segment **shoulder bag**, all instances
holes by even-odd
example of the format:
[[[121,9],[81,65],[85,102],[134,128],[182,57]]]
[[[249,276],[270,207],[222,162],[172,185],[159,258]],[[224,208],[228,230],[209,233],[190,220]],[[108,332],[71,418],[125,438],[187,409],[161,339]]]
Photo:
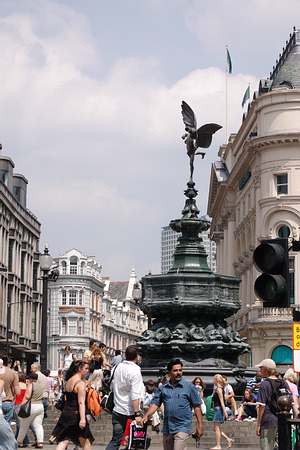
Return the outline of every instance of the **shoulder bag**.
[[[112,413],[114,406],[114,394],[112,390],[110,388],[115,372],[118,366],[116,366],[113,371],[110,379],[108,385],[110,390],[108,394],[104,396],[102,400],[101,401],[101,408],[108,413],[112,414]]]
[[[32,383],[32,392],[30,397],[27,401],[27,402],[21,405],[18,413],[18,417],[23,418],[27,418],[30,416],[31,412],[31,400],[33,395],[34,387],[33,387],[34,385]]]

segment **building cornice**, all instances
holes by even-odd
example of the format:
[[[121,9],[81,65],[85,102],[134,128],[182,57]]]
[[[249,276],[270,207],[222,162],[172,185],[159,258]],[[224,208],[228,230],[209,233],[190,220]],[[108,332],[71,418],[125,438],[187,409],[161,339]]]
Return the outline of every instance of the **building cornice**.
[[[60,274],[58,282],[49,282],[51,288],[55,288],[59,289],[60,288],[76,286],[94,288],[96,285],[95,291],[103,295],[103,291],[105,284],[101,281],[97,279],[90,275],[74,275]],[[102,289],[99,292],[99,286]]]
[[[275,206],[279,209],[285,210],[290,204],[294,205],[295,203],[299,203],[300,205],[300,195],[278,195],[272,197],[264,198],[258,201],[258,205],[261,207],[266,207]]]
[[[300,133],[282,133],[273,135],[254,138],[244,143],[244,148],[247,150],[257,150],[264,149],[270,147],[280,146],[285,145],[290,145],[290,144],[294,145],[300,144]]]
[[[14,215],[20,222],[22,222],[38,239],[40,235],[40,230],[41,224],[33,214],[27,209],[22,206],[14,197],[8,189],[4,184],[0,182],[0,198],[6,206]]]

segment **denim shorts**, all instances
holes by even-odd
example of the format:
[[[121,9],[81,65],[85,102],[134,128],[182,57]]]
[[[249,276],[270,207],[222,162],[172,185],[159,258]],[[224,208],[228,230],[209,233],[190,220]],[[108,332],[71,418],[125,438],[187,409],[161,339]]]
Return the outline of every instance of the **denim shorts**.
[[[214,409],[214,413],[213,422],[220,423],[224,423],[224,416],[222,408],[219,406],[215,406]]]

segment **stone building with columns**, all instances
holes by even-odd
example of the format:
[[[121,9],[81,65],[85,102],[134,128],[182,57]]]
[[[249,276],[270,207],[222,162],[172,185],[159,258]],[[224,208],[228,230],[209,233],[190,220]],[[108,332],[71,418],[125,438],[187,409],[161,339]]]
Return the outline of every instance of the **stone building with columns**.
[[[128,281],[112,281],[108,278],[104,279],[105,284],[103,300],[102,316],[103,320],[102,324],[103,330],[103,341],[107,346],[109,355],[113,355],[115,349],[119,349],[123,352],[127,346],[136,342],[137,337],[141,335],[148,327],[148,319],[141,310],[138,305],[138,301],[141,295],[141,286],[137,279],[135,271],[133,268]]]
[[[212,218],[211,237],[217,244],[217,272],[241,277],[240,291],[241,309],[230,321],[233,327],[246,337],[253,351],[247,362],[251,365],[264,358],[273,358],[281,365],[285,366],[292,363],[291,316],[291,308],[263,308],[261,301],[255,296],[253,286],[258,273],[253,265],[253,252],[261,240],[278,237],[285,237],[299,239],[300,219],[300,32],[294,29],[269,78],[260,81],[258,89],[249,105],[237,134],[231,135],[227,144],[222,146],[219,151],[219,160],[212,165],[208,205],[208,213]],[[300,303],[300,254],[290,251],[290,306]]]
[[[102,339],[102,301],[104,286],[101,274],[102,266],[98,264],[94,257],[84,255],[76,249],[72,249],[59,257],[54,259],[58,265],[60,276],[56,282],[49,282],[49,298],[48,303],[49,307],[48,318],[48,364],[50,369],[57,369],[63,367],[64,348],[69,345],[78,358],[82,358],[84,352],[88,349],[90,339],[94,339],[99,343]]]
[[[20,360],[25,364],[29,365],[36,360],[40,352],[41,322],[41,307],[42,303],[39,258],[40,223],[34,214],[27,209],[27,179],[22,175],[14,172],[14,163],[11,158],[0,152],[0,355],[6,354],[8,348],[10,357]]]

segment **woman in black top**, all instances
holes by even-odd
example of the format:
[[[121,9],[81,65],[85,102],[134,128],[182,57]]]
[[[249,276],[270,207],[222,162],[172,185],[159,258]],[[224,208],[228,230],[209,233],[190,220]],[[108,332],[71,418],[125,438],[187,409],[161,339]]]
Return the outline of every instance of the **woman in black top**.
[[[231,448],[234,439],[229,438],[221,429],[221,425],[228,417],[225,405],[225,400],[224,391],[225,381],[221,375],[218,374],[214,376],[214,391],[213,395],[214,415],[213,421],[214,423],[214,430],[216,438],[216,446],[211,448],[211,450],[221,450],[221,441],[222,435],[226,439],[227,443],[227,448]]]
[[[56,450],[66,450],[70,441],[71,441],[76,445],[80,446],[85,450],[90,450],[94,439],[91,433],[86,417],[86,410],[85,406],[86,394],[86,384],[84,380],[89,371],[89,365],[82,361],[73,361],[66,374],[65,393],[65,405],[57,424],[52,433],[58,443]]]

